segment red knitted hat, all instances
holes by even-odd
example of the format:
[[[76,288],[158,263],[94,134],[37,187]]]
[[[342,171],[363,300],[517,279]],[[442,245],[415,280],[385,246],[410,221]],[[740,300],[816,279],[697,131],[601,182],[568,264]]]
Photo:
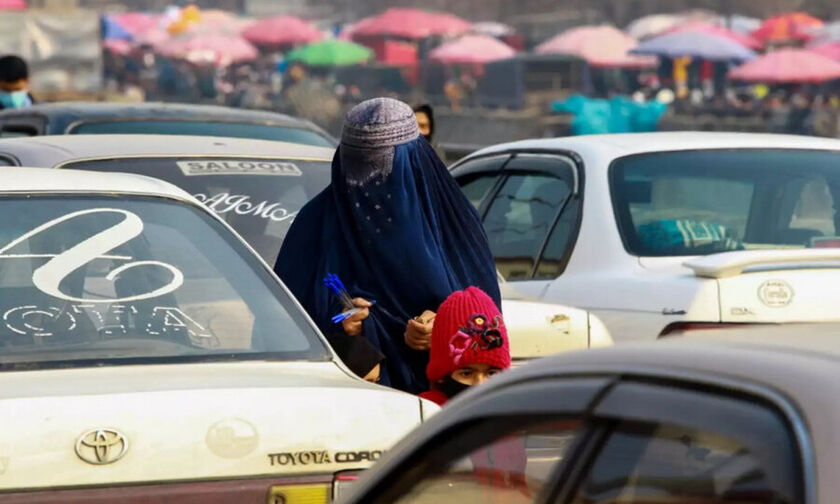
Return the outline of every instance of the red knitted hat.
[[[470,287],[465,290],[454,292],[441,304],[435,317],[431,339],[430,360],[427,369],[427,378],[432,382],[439,381],[460,368],[473,364],[481,363],[504,369],[510,368],[511,361],[508,335],[500,313],[494,302],[487,294],[477,287]]]

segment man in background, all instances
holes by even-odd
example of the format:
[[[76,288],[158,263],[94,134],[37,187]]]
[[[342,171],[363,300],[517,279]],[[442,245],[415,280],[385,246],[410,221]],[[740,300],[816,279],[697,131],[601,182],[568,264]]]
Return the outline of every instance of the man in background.
[[[0,110],[7,109],[22,108],[30,106],[35,102],[29,92],[29,71],[26,62],[20,57],[13,55],[7,55],[0,58]]]

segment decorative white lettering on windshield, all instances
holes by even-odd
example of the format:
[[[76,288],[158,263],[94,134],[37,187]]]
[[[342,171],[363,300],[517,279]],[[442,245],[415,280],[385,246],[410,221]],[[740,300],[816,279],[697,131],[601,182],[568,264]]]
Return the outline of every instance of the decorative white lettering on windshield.
[[[103,336],[122,336],[132,333],[158,337],[164,337],[168,340],[187,340],[193,346],[205,348],[217,347],[220,343],[208,330],[177,307],[155,306],[149,313],[147,308],[116,303],[106,307],[95,304],[73,304],[62,307],[49,307],[45,308],[32,305],[19,306],[6,309],[2,316],[3,323],[7,329],[13,333],[24,336],[50,337],[56,334],[71,334],[84,320],[93,325],[96,331]],[[140,327],[132,327],[129,321],[140,322]]]
[[[104,259],[132,261],[130,256],[106,255],[110,251],[128,242],[141,234],[143,230],[143,221],[135,214],[121,209],[105,208],[95,208],[72,212],[49,221],[27,232],[0,249],[0,259],[49,258],[47,262],[35,270],[32,275],[33,285],[45,294],[68,301],[82,303],[119,303],[154,298],[173,292],[181,286],[184,280],[183,273],[173,265],[158,261],[149,260],[128,262],[110,271],[105,278],[113,283],[122,272],[139,267],[160,267],[170,271],[172,278],[169,283],[153,291],[120,298],[81,298],[68,295],[61,291],[59,286],[64,279],[74,271],[96,259]],[[16,246],[63,222],[85,215],[113,213],[124,216],[122,221],[100,232],[57,254],[11,254],[7,252]]]
[[[224,214],[232,211],[239,215],[252,215],[277,222],[292,221],[298,212],[291,212],[284,208],[280,207],[280,203],[268,203],[266,200],[256,204],[250,201],[250,196],[237,194],[221,193],[211,196],[200,193],[194,195],[194,197],[210,209],[219,214]]]

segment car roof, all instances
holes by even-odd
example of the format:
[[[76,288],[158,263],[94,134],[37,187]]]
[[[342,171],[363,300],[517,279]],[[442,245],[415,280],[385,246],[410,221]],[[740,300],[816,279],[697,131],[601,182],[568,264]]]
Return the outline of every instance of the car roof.
[[[17,109],[0,112],[0,116],[41,115],[53,118],[67,118],[70,122],[84,118],[97,119],[129,119],[144,118],[192,120],[203,118],[213,119],[217,121],[242,121],[283,125],[306,129],[319,130],[309,121],[283,114],[272,112],[211,105],[152,102],[54,102],[33,105],[24,109]]]
[[[719,149],[795,149],[840,150],[840,140],[805,136],[749,133],[705,132],[692,132],[668,132],[588,135],[569,137],[524,140],[494,145],[477,151],[463,159],[466,160],[502,152],[521,150],[547,150],[572,151],[584,156],[595,153],[613,158],[650,152]]]
[[[77,170],[56,170],[40,168],[3,167],[0,171],[0,194],[28,193],[95,193],[137,195],[160,197],[180,200],[192,203],[198,203],[191,195],[174,185],[158,179],[134,174],[93,172]]]
[[[0,140],[0,154],[6,153],[15,157],[21,165],[51,167],[73,160],[118,157],[157,157],[178,156],[263,157],[271,157],[320,160],[331,160],[334,152],[331,148],[275,141],[203,136],[178,136],[177,140],[159,135],[127,135],[59,135],[13,138]]]

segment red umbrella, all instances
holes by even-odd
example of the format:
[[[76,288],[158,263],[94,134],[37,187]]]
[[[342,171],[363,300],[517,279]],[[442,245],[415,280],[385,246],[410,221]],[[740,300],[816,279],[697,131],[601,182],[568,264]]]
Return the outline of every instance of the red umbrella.
[[[710,23],[698,21],[676,26],[666,32],[668,33],[683,32],[695,32],[716,35],[733,40],[748,48],[756,50],[762,48],[763,44],[751,36],[735,32],[724,27]]]
[[[840,63],[827,57],[805,49],[797,49],[788,48],[770,52],[736,68],[729,73],[729,78],[735,80],[770,83],[817,83],[840,78]]]
[[[277,47],[304,44],[321,40],[324,36],[316,27],[299,18],[290,16],[280,16],[263,19],[255,23],[243,31],[242,36],[251,43],[261,46]]]
[[[435,35],[456,35],[466,32],[472,24],[452,14],[426,12],[418,9],[400,8],[389,8],[384,12],[372,18],[365,20],[353,29],[353,37],[392,36],[415,39],[424,38]]]
[[[816,30],[824,25],[823,21],[808,14],[803,12],[796,12],[779,15],[765,20],[759,28],[752,33],[752,37],[766,44],[771,43],[780,43],[794,41],[806,41],[812,38]]]
[[[637,46],[636,40],[613,26],[604,25],[602,26],[586,26],[570,29],[537,46],[536,52],[540,54],[567,54],[577,56],[587,61],[590,65],[598,67],[625,68],[647,68],[657,66],[657,57],[632,55],[628,52]]]
[[[442,45],[431,51],[429,55],[429,59],[443,63],[452,64],[462,64],[485,63],[513,57],[516,53],[514,49],[493,37],[482,35],[474,35],[470,34]]]
[[[258,55],[257,49],[245,39],[235,36],[212,34],[197,34],[183,38],[176,38],[158,48],[160,53],[168,57],[183,59],[196,64],[212,64],[218,66],[224,66],[234,63],[255,60]]]

